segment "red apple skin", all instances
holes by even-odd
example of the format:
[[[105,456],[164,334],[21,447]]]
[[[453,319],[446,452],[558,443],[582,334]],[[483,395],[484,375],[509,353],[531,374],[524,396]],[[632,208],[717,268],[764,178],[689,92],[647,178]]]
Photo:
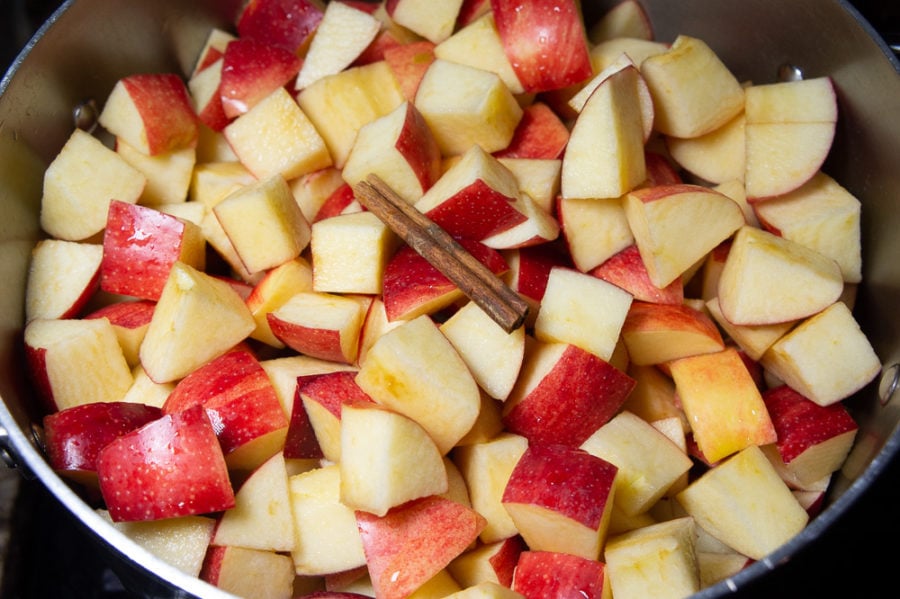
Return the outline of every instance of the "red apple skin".
[[[199,132],[198,123],[185,82],[181,77],[173,73],[139,74],[126,77],[121,80],[139,113],[146,129],[148,147],[151,155],[155,155],[179,148],[191,146],[196,142]]]
[[[526,503],[541,506],[560,513],[590,528],[597,529],[600,525],[606,506],[605,502],[597,499],[609,497],[618,467],[577,447],[550,443],[530,443],[513,470],[502,497],[502,503]]]
[[[578,0],[491,0],[491,5],[500,37],[506,54],[526,92],[542,92],[564,88],[586,80],[593,75],[587,39]]]
[[[402,95],[406,100],[414,101],[420,83],[428,68],[435,59],[434,50],[435,44],[427,39],[386,48],[383,53],[384,60],[394,74],[400,86]]]
[[[182,412],[165,415],[115,439],[101,450],[97,462],[97,468],[100,490],[113,521],[140,521],[210,513],[229,509],[235,505],[234,495],[224,457],[210,419],[202,407],[196,406]]]
[[[230,119],[243,114],[276,89],[283,86],[294,79],[299,71],[303,61],[295,54],[280,46],[252,39],[237,39],[228,43],[224,53],[220,88],[220,96],[225,115]]]
[[[262,435],[288,426],[288,421],[271,381],[257,359],[248,349],[240,347],[224,354],[181,379],[170,394],[162,408],[165,414],[179,413],[199,405],[205,408],[211,420],[216,423],[216,431],[222,450],[226,455],[246,443]]]
[[[457,18],[457,29],[462,28],[471,23],[490,10],[490,0],[463,0]]]
[[[356,199],[352,187],[347,183],[342,183],[332,192],[319,208],[313,220],[315,222],[334,216],[341,214]]]
[[[785,384],[764,391],[763,398],[777,434],[776,446],[784,462],[788,463],[811,447],[838,435],[858,429],[858,425],[841,402],[822,407]]]
[[[681,305],[684,300],[684,290],[681,278],[676,279],[664,288],[658,288],[651,282],[644,263],[636,245],[632,245],[609,258],[605,262],[591,270],[589,274],[618,286],[632,294],[635,300],[653,303],[664,304]]]
[[[451,236],[482,240],[492,235],[509,229],[525,221],[528,218],[513,206],[509,197],[490,188],[481,178],[462,188],[458,192],[427,211],[425,215],[448,232]]]
[[[103,238],[103,256],[101,264],[101,288],[110,293],[126,295],[154,301],[158,300],[173,265],[180,257],[185,224],[177,218],[152,208],[112,199],[109,206],[107,224]]]
[[[569,138],[569,130],[559,117],[546,103],[536,102],[524,108],[522,117],[507,148],[494,153],[494,157],[505,158],[554,159],[561,158]]]
[[[372,583],[379,599],[401,599],[429,580],[474,542],[486,525],[486,520],[474,510],[460,503],[436,495],[415,500],[394,508],[382,517],[361,511],[355,512]]]
[[[107,318],[112,325],[127,329],[135,329],[150,323],[156,304],[153,300],[138,300],[136,301],[121,301],[99,308],[84,316],[85,319],[102,318]]]
[[[515,568],[522,553],[527,550],[527,546],[520,535],[515,535],[502,541],[501,547],[488,561],[496,574],[499,584],[511,588],[513,581]]]
[[[268,324],[274,336],[287,346],[302,354],[334,362],[347,362],[341,350],[340,330],[336,330],[308,327],[281,319],[271,312],[266,315]]]
[[[388,321],[395,321],[411,310],[413,306],[451,292],[458,288],[447,277],[409,246],[403,245],[386,265],[383,280],[383,300]],[[478,260],[484,264],[495,274],[500,275],[506,272],[509,267],[505,260],[499,252],[471,239],[456,239],[464,248]]]
[[[556,266],[573,267],[569,255],[561,244],[552,242],[534,246],[519,248],[519,260],[516,290],[523,295],[536,301],[540,301],[543,297],[546,287],[550,271]]]
[[[25,347],[25,358],[31,382],[35,388],[36,394],[45,413],[50,413],[55,412],[59,409],[54,398],[53,390],[49,378],[46,365],[46,348],[37,348],[27,345]]]
[[[322,374],[308,375],[298,377],[291,417],[286,439],[284,452],[285,458],[324,458],[304,407],[303,396],[320,404],[328,410],[335,418],[340,419],[342,406],[347,403],[372,402],[371,397],[355,382],[355,371],[337,371]]]
[[[96,472],[98,456],[102,448],[115,439],[162,416],[160,408],[143,404],[127,402],[100,402],[80,405],[47,415],[43,419],[44,438],[43,443],[51,467],[58,471],[71,471]]]
[[[533,551],[522,552],[516,571],[512,589],[529,598],[548,598],[577,597],[581,599],[600,599],[603,595],[603,591],[606,575],[605,566],[602,562],[564,553]]]
[[[240,38],[258,40],[280,46],[295,54],[308,43],[324,14],[324,5],[317,0],[250,0],[239,15],[237,22],[237,31]]]
[[[403,127],[395,144],[396,149],[412,167],[423,191],[427,191],[441,175],[441,152],[433,135],[420,111],[413,104],[408,103]]]
[[[529,394],[504,415],[503,421],[509,431],[527,437],[530,444],[562,444],[576,447],[581,445],[592,433],[614,416],[635,386],[636,381],[598,356],[571,344],[566,349],[555,365]]]

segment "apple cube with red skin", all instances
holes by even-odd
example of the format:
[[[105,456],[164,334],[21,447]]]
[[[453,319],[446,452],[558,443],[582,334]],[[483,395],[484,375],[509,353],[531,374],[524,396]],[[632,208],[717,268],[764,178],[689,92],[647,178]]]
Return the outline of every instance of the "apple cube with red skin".
[[[716,352],[725,349],[725,343],[713,319],[706,314],[685,304],[662,304],[634,301],[631,306],[622,328],[622,339],[627,349],[631,363],[639,365],[661,364],[676,359],[693,355]]]
[[[158,407],[128,402],[99,402],[75,406],[46,415],[43,419],[43,444],[50,466],[58,472],[83,483],[96,484],[96,463],[99,452],[107,444],[118,437],[160,417],[162,413]]]
[[[133,383],[133,377],[111,324],[105,319],[35,319],[26,325],[24,332],[25,358],[39,397],[49,412],[87,403],[121,401]]]
[[[604,459],[573,446],[539,442],[530,444],[512,471],[502,497],[503,504],[529,548],[535,550],[563,552],[594,560],[598,560],[605,540],[615,493],[615,482],[619,468]]]
[[[275,310],[267,315],[268,324],[273,334],[287,346],[302,354],[331,361],[349,364],[355,363],[358,355],[360,334],[367,307],[354,298],[334,294],[306,291],[296,294]]]
[[[205,268],[206,244],[200,227],[195,224],[164,213],[149,207],[114,200],[110,202],[108,217],[103,239],[103,260],[101,264],[101,288],[110,293],[125,295],[153,301],[158,300],[166,283],[173,264],[179,261],[199,270]]]
[[[205,410],[199,405],[178,413],[165,415],[112,441],[103,448],[98,456],[97,467],[100,489],[112,519],[118,521],[152,520],[216,512],[234,507],[234,496],[223,454],[211,422]]]
[[[297,293],[312,290],[312,268],[310,264],[304,257],[299,257],[285,262],[266,271],[264,276],[253,288],[246,300],[247,305],[253,315],[256,322],[256,328],[250,336],[271,346],[278,348],[285,346],[272,332],[268,322],[268,314],[274,311]]]
[[[235,596],[273,597],[291,597],[295,575],[291,558],[281,553],[233,545],[213,545],[208,552],[199,576],[203,580]]]
[[[25,292],[25,318],[26,322],[39,318],[75,318],[100,287],[100,268],[103,257],[102,245],[53,239],[45,239],[37,242],[32,249]]]
[[[430,496],[407,503],[392,510],[382,517],[360,511],[355,512],[368,568],[377,596],[387,599],[401,599],[408,596],[442,570],[475,541],[485,525],[485,519],[475,510],[451,500],[436,496]]]
[[[410,102],[414,100],[421,81],[430,64],[435,60],[434,50],[435,44],[427,40],[420,40],[399,45],[385,50],[384,59],[398,81],[403,97]]]
[[[657,287],[650,279],[639,251],[636,245],[632,244],[612,256],[596,267],[590,270],[590,274],[614,284],[629,292],[633,297],[635,301],[677,305],[682,304],[684,297],[684,285],[681,279],[677,278],[668,285],[662,288]]]
[[[178,413],[197,405],[203,406],[216,426],[216,433],[224,454],[232,467],[252,469],[276,453],[283,444],[288,425],[288,420],[270,380],[254,355],[247,348],[238,347],[198,368],[180,380],[167,399],[162,412],[169,414]]]
[[[634,237],[624,211],[622,198],[594,198],[582,199],[557,196],[554,205],[561,225],[562,235],[568,253],[574,266],[582,272],[589,272],[628,247],[634,245]]]
[[[518,382],[504,405],[503,421],[509,431],[525,436],[532,444],[556,443],[577,446],[583,442],[598,428],[610,420],[625,401],[635,384],[633,379],[606,361],[592,353],[570,344],[534,342],[526,347],[525,361]]]
[[[87,314],[83,318],[87,319],[106,318],[112,326],[128,364],[139,365],[139,349],[151,321],[156,303],[149,300],[125,301],[109,304]]]
[[[109,204],[112,198],[129,203],[137,203],[146,185],[146,177],[123,158],[89,133],[76,128],[44,172],[40,220],[41,228],[52,237],[72,241],[82,241],[102,231],[106,225]]]
[[[451,305],[464,297],[463,292],[447,277],[409,246],[403,245],[385,266],[383,281],[383,300],[388,321],[410,320],[424,314],[432,314]],[[508,265],[499,252],[477,241],[466,238],[459,238],[460,245],[495,274],[501,275],[508,270]]]
[[[650,40],[654,39],[653,27],[646,10],[639,0],[623,0],[612,7],[590,28],[589,39],[594,45],[606,40],[625,38],[629,39]]]
[[[318,0],[251,0],[243,7],[236,21],[237,32],[240,38],[262,41],[280,46],[295,54],[305,50],[324,14],[324,4]]]
[[[123,139],[133,147],[150,156],[194,145],[198,137],[198,120],[193,108],[186,85],[182,77],[173,73],[149,73],[128,76],[118,81],[109,95],[98,119],[98,123],[112,134]]]
[[[587,80],[593,74],[585,28],[582,18],[580,4],[573,0],[542,0],[535,2],[527,2],[520,0],[490,0],[498,31],[508,58],[526,92],[540,92],[561,89]]]
[[[778,435],[775,445],[781,460],[800,488],[808,488],[815,482],[827,477],[840,468],[849,453],[858,430],[858,425],[843,404],[839,402],[826,406],[820,406],[786,385],[766,390],[762,395]]]
[[[579,597],[587,599],[611,599],[611,586],[606,565],[601,561],[561,552],[528,550],[522,553],[516,569],[511,589],[528,598],[551,597]]]
[[[448,569],[453,577],[464,587],[472,586],[485,581],[493,582],[508,588],[511,587],[515,568],[521,553],[527,550],[527,546],[521,536],[516,534],[505,539],[489,543],[483,543],[459,556],[448,565]]]
[[[250,38],[242,38],[229,42],[224,51],[219,93],[225,116],[230,120],[245,113],[276,89],[283,86],[295,77],[300,68],[302,61],[296,54],[280,46]]]
[[[523,108],[523,114],[507,147],[494,153],[497,158],[504,158],[557,159],[561,158],[570,136],[570,131],[556,113],[545,102],[535,102]]]
[[[702,453],[709,462],[714,463],[749,446],[760,446],[776,442],[777,434],[757,386],[737,350],[731,346],[721,351],[681,358],[669,364],[683,408],[692,428],[693,437],[697,442]]]
[[[448,0],[439,4],[425,0],[387,0],[384,4],[387,15],[396,23],[412,31],[433,43],[437,44],[446,39],[453,33],[463,0]]]

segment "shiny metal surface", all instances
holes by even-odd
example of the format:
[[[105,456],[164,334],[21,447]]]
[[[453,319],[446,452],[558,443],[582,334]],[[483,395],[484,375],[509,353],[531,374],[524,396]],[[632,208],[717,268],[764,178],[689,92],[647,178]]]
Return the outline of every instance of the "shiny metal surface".
[[[900,451],[900,410],[894,366],[900,362],[900,235],[900,174],[900,80],[898,60],[851,6],[840,0],[643,0],[661,41],[670,41],[681,32],[707,40],[739,77],[761,83],[777,80],[781,66],[790,63],[806,76],[833,76],[839,95],[840,118],[835,147],[824,169],[863,201],[864,280],[858,298],[856,314],[886,367],[886,377],[847,402],[861,426],[857,448],[837,481],[829,506],[805,531],[769,557],[697,596],[706,598],[727,596],[809,545],[860,496]],[[0,83],[0,276],[5,283],[0,299],[0,422],[5,433],[0,452],[40,479],[120,563],[123,583],[149,597],[224,596],[218,591],[165,565],[115,531],[74,494],[49,468],[32,441],[30,430],[36,415],[25,380],[21,344],[24,286],[30,249],[40,235],[38,224],[42,172],[74,127],[75,109],[91,99],[101,102],[119,77],[140,71],[189,71],[210,25],[229,25],[241,0],[158,1],[70,0],[42,28]],[[583,0],[586,16],[596,16],[614,2]]]

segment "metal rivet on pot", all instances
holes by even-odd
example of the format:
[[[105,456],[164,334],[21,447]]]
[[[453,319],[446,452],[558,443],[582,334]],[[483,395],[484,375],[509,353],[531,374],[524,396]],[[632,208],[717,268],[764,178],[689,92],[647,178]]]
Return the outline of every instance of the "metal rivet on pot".
[[[96,103],[92,98],[76,106],[73,112],[73,119],[76,127],[90,133],[93,131],[97,124],[98,112]]]
[[[878,394],[879,400],[882,406],[886,405],[892,398],[900,385],[900,364],[894,364],[883,370],[878,389]]]
[[[799,67],[790,63],[783,63],[778,69],[777,76],[779,81],[784,82],[803,80],[803,72]]]

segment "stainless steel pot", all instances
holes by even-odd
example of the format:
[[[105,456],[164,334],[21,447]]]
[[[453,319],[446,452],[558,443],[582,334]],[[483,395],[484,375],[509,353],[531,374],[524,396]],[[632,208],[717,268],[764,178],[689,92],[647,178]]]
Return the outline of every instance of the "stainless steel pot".
[[[672,40],[678,33],[690,34],[708,42],[740,78],[764,84],[796,71],[807,77],[831,75],[838,89],[840,116],[835,146],[824,169],[863,201],[864,283],[858,294],[856,314],[885,367],[881,378],[847,402],[861,427],[855,449],[835,481],[826,509],[799,535],[777,551],[731,578],[698,594],[703,598],[730,596],[777,572],[783,563],[810,547],[866,493],[900,457],[900,399],[897,395],[900,364],[900,216],[900,64],[882,40],[847,2],[832,0],[644,0],[659,40]],[[242,0],[130,0],[68,0],[38,32],[0,82],[0,279],[6,283],[0,298],[0,454],[26,477],[36,477],[92,535],[128,588],[145,597],[213,597],[226,595],[158,560],[112,528],[75,494],[48,466],[36,444],[32,427],[39,417],[27,383],[21,349],[24,287],[30,250],[41,234],[38,226],[42,173],[74,127],[74,114],[91,110],[90,99],[101,103],[119,77],[141,71],[189,71],[211,25],[229,28]],[[615,0],[583,1],[586,18],[595,18]]]

